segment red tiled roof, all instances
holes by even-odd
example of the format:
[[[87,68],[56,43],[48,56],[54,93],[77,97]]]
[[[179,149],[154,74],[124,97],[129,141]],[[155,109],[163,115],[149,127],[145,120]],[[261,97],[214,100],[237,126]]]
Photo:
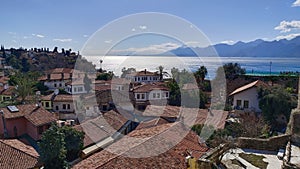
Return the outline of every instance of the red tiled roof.
[[[17,107],[19,111],[17,112],[11,112],[6,108],[1,109],[4,113],[4,117],[7,119],[15,118],[24,117],[33,124],[33,125],[38,126],[50,123],[56,121],[57,119],[55,115],[49,112],[42,107],[38,107],[34,104],[28,104],[26,105],[19,105],[15,107]]]
[[[141,71],[136,72],[129,74],[132,76],[159,76],[157,72],[153,72],[147,71],[146,69]]]
[[[0,93],[1,95],[5,95],[9,96],[7,95],[11,96],[13,94],[15,87],[14,86],[10,86],[6,89],[4,89],[4,86],[0,86]]]
[[[73,98],[75,100],[77,96],[73,95],[63,94],[58,94],[60,95],[56,95],[54,99],[54,102],[73,102]]]
[[[243,86],[235,90],[231,93],[228,95],[231,96],[241,92],[249,89],[253,87],[267,87],[268,85],[263,82],[259,80],[257,80],[253,82]]]
[[[134,87],[133,92],[138,93],[150,92],[150,91],[154,90],[158,90],[169,91],[168,87],[166,87],[164,83],[151,83],[149,84],[144,84]]]
[[[168,118],[178,118],[183,115],[185,122],[185,124],[203,124],[212,125],[216,127],[217,128],[221,129],[225,127],[225,122],[228,115],[228,111],[216,110],[212,110],[208,113],[208,109],[187,108],[185,108],[174,106],[169,106],[171,105],[164,106],[148,105],[142,115],[145,116],[163,117]]]
[[[38,161],[39,155],[38,154],[32,147],[28,146],[16,139],[11,139],[13,140],[0,140],[0,168],[2,169],[23,168],[33,168],[38,165]]]
[[[101,116],[83,122],[79,125],[74,126],[74,128],[80,131],[84,131],[85,132],[84,145],[85,147],[101,140],[113,134],[124,125],[127,121],[127,119],[125,118],[120,114],[112,110],[105,113]]]
[[[54,94],[53,93],[45,96],[43,96],[41,98],[41,100],[48,101],[50,101],[52,98]]]
[[[180,123],[174,123],[172,124],[165,124],[143,129],[133,131],[129,134],[111,145],[106,149],[94,154],[86,159],[73,166],[73,168],[137,168],[186,168],[185,158],[188,154],[188,152],[199,152],[191,154],[196,158],[198,158],[206,152],[208,151],[208,147],[199,143],[199,137],[193,132],[186,128]],[[181,139],[183,140],[177,140],[173,147],[170,147],[161,152],[162,153],[155,156],[136,158],[132,158],[125,156],[131,153],[149,152],[149,147],[154,152],[162,148],[159,143],[168,144],[168,140],[173,141],[174,137],[172,136],[177,136],[181,134],[181,131],[177,132],[179,130],[183,130],[188,134]],[[165,132],[171,127],[175,127],[176,131],[175,130],[171,131],[171,134],[165,136],[168,138],[161,138],[167,142],[162,142],[157,135]],[[111,150],[117,150],[118,154],[111,153]],[[133,138],[140,138],[137,140],[131,138]],[[143,146],[149,144],[147,145],[151,147]],[[149,139],[147,138],[152,137]]]
[[[9,83],[7,82],[11,79],[9,78],[4,76],[0,78],[0,83],[7,84],[5,83]]]

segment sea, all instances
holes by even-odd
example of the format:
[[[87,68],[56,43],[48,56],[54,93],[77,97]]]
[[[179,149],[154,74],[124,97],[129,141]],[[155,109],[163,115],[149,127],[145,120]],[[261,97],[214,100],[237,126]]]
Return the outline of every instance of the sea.
[[[189,57],[167,56],[85,56],[86,59],[96,65],[96,68],[101,68],[108,71],[113,71],[116,76],[120,76],[122,72],[122,68],[135,68],[137,71],[146,69],[150,71],[158,71],[158,66],[163,66],[165,71],[170,73],[172,68],[177,68],[180,70],[187,69],[185,70],[195,72],[200,66],[204,66],[208,69],[208,74],[207,78],[212,79],[215,77],[217,68],[221,66],[226,63],[237,63],[241,65],[241,67],[246,69],[247,74],[255,74],[259,75],[270,74],[274,75],[279,74],[282,72],[300,72],[300,58],[290,57],[228,57]],[[102,63],[99,61],[102,60]]]

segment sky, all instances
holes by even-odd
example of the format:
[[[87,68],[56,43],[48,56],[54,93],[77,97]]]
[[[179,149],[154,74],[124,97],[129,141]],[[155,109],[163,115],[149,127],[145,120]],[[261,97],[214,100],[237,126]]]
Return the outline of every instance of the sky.
[[[52,49],[56,46],[60,48],[71,49],[74,51],[80,51],[95,32],[124,16],[146,12],[154,12],[165,13],[180,17],[199,29],[208,39],[212,44],[223,43],[233,44],[238,41],[248,42],[257,39],[262,39],[270,41],[286,38],[290,39],[300,34],[300,0],[206,0],[111,0],[6,0],[2,0],[0,14],[1,25],[0,32],[0,43],[7,48],[13,47],[18,48],[48,47]],[[164,46],[168,49],[178,47],[178,44],[173,41],[161,41],[151,40],[143,45],[138,41],[131,40],[129,45],[121,45],[123,49],[128,48],[134,49],[141,48],[160,48]],[[142,30],[144,31],[148,29],[147,25],[140,25],[132,28],[131,31]],[[106,38],[105,43],[112,43],[112,39]],[[167,22],[163,22],[162,26],[170,24]],[[108,37],[113,34],[107,34]]]

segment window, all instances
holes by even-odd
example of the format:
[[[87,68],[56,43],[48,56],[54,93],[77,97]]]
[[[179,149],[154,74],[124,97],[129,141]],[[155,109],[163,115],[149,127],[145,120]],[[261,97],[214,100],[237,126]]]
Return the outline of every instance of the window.
[[[74,92],[77,92],[77,88],[75,86],[74,88]]]
[[[45,102],[45,107],[50,107],[50,106],[49,102]]]
[[[55,89],[57,86],[56,82],[54,85]]]
[[[63,109],[66,109],[66,104],[63,104]]]
[[[236,103],[237,108],[241,108],[241,105],[242,101],[241,100],[237,100]]]
[[[62,85],[63,84],[59,83],[59,87],[62,87]]]
[[[135,95],[137,96],[137,99],[140,99],[140,94]]]
[[[83,91],[83,87],[78,87],[78,92],[82,92]]]
[[[158,93],[156,94],[157,98],[160,98],[160,93]]]
[[[60,107],[56,106],[56,110],[59,110],[59,108]]]
[[[153,93],[152,97],[153,95],[153,98],[156,98],[156,93]]]
[[[141,99],[145,99],[145,94],[141,94]]]
[[[248,100],[244,100],[244,108],[249,108],[249,101]]]
[[[167,99],[169,97],[169,93],[167,91],[165,95],[166,97]]]
[[[70,109],[70,104],[67,104],[67,109]]]

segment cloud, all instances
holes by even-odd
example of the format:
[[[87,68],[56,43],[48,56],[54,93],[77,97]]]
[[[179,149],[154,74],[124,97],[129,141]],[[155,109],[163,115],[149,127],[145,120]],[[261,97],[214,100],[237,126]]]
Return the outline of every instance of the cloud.
[[[39,34],[33,34],[31,35],[39,38],[44,38],[46,36]]]
[[[285,39],[289,40],[294,38],[298,36],[300,36],[300,33],[294,33],[296,34],[291,34],[279,36],[278,36],[274,39],[278,40]]]
[[[219,43],[224,44],[234,44],[236,42],[232,40],[224,40],[226,41],[222,41]]]
[[[180,47],[180,45],[175,43],[167,42],[169,43],[164,43],[160,44],[150,45],[145,47],[139,48],[131,48],[120,50],[114,50],[110,53],[115,54],[134,54],[139,55],[137,54],[146,55],[158,54],[166,52],[170,50],[175,49],[179,47]]]
[[[192,47],[197,47],[201,46],[201,43],[197,41],[190,41],[183,43],[187,46]]]
[[[146,30],[147,28],[148,27],[144,25],[140,25],[139,28],[142,30]]]
[[[135,32],[137,30],[134,28],[132,28],[131,31]]]
[[[277,30],[281,30],[279,31],[283,33],[292,31],[294,29],[300,29],[300,21],[292,20],[294,21],[283,21],[279,23],[281,24],[273,29]]]
[[[73,40],[71,39],[53,39],[53,41],[62,42],[71,42]]]
[[[112,43],[112,40],[107,40],[103,42],[109,44]]]
[[[296,7],[300,6],[300,0],[296,0],[292,5],[292,7]]]
[[[89,35],[83,35],[84,39],[85,38],[89,37]]]
[[[12,35],[16,35],[18,33],[14,32],[8,32],[8,34]]]

